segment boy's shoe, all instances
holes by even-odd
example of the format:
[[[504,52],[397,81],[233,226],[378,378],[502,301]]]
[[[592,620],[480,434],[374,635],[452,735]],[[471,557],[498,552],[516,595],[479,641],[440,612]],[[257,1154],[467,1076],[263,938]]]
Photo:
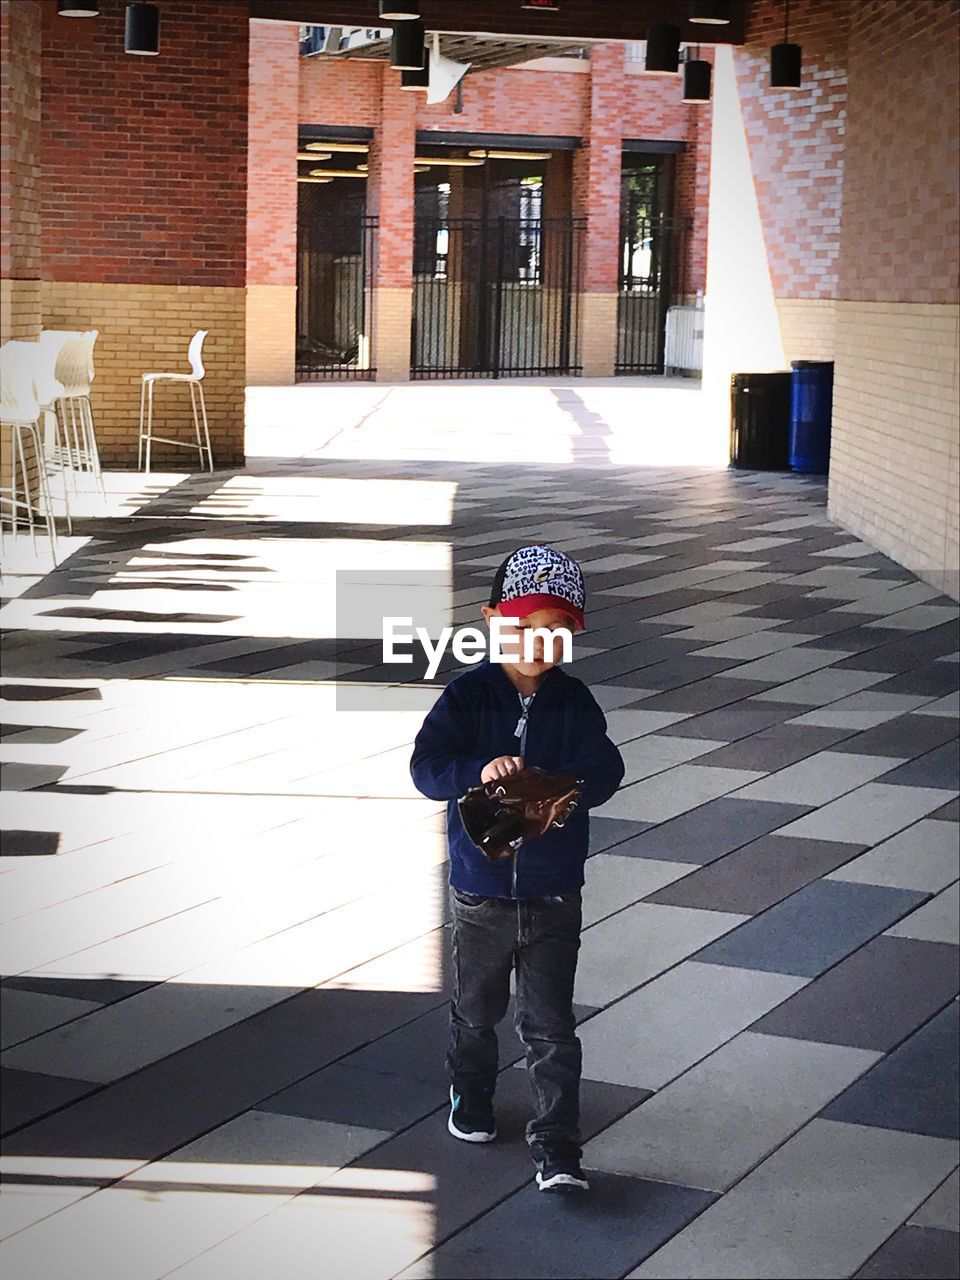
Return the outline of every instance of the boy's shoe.
[[[537,1166],[536,1182],[541,1191],[589,1190],[589,1183],[581,1166],[579,1147],[563,1145],[542,1146],[538,1143],[532,1152]]]
[[[450,1091],[451,1108],[448,1120],[448,1130],[455,1137],[465,1141],[478,1143],[492,1141],[497,1135],[491,1098],[479,1092],[456,1092],[451,1084]]]

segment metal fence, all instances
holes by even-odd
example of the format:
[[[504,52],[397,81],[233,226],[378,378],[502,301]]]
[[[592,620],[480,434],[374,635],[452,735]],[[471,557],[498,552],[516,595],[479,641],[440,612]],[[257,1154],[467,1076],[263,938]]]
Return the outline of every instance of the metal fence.
[[[378,219],[351,213],[319,213],[300,223],[298,249],[296,373],[298,380],[341,379],[372,379],[376,372],[373,362],[373,275]]]
[[[578,313],[582,255],[583,220],[570,218],[453,219],[422,217],[416,220],[411,371],[416,379],[571,374],[580,372]]]
[[[616,373],[663,373],[664,367],[667,312],[672,305],[685,301],[690,221],[641,215],[631,202],[626,202],[621,220]]]

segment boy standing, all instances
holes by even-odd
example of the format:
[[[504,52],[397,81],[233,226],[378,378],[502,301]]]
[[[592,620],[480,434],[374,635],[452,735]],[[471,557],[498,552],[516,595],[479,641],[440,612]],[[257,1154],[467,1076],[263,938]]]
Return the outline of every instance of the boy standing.
[[[426,717],[415,741],[410,767],[416,789],[433,800],[446,800],[453,920],[454,989],[446,1064],[451,1081],[448,1129],[456,1139],[484,1143],[496,1137],[493,1101],[498,1069],[497,1026],[509,1002],[511,970],[516,969],[516,1029],[524,1046],[537,1112],[525,1130],[541,1190],[589,1187],[581,1167],[579,1092],[582,1055],[573,1012],[573,994],[582,920],[581,895],[588,847],[589,809],[603,805],[616,791],[625,773],[622,755],[607,735],[605,716],[587,686],[555,664],[555,646],[535,636],[532,662],[523,662],[523,632],[531,628],[584,630],[585,589],[580,566],[567,555],[540,544],[518,548],[500,564],[483,617],[511,619],[503,634],[505,650],[515,634],[521,657],[503,663],[485,660],[452,679]],[[579,805],[563,824],[522,845],[512,858],[491,863],[471,842],[461,824],[456,801],[472,787],[513,774],[528,764],[584,780]]]

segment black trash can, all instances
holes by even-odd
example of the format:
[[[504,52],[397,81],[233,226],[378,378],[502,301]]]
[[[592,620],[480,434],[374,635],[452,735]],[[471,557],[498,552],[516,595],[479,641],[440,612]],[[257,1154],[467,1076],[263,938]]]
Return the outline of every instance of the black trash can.
[[[796,360],[792,362],[791,389],[791,417],[789,439],[789,463],[792,470],[799,472],[828,473],[832,414],[833,362]]]
[[[791,372],[741,373],[733,376],[731,387],[731,462],[736,468],[786,470],[789,466],[789,447],[791,395]]]

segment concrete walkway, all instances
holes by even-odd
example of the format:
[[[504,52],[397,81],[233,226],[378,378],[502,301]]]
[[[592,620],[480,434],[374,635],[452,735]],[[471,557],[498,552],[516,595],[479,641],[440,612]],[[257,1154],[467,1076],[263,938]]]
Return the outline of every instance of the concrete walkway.
[[[22,555],[4,580],[2,934],[4,1085],[0,1269],[39,1280],[232,1280],[419,1277],[943,1277],[957,1273],[958,606],[828,521],[823,480],[717,468],[718,432],[703,424],[696,387],[558,383],[312,388],[251,392],[250,468],[211,476],[110,474],[108,503],[88,497],[58,570]],[[522,1135],[532,1102],[511,1021],[502,1024],[498,1142],[474,1149],[447,1136],[443,1055],[450,979],[442,809],[411,788],[410,744],[437,687],[403,686],[362,627],[345,636],[345,576],[403,594],[428,581],[455,623],[477,623],[495,565],[523,541],[547,541],[578,556],[587,577],[588,626],[572,669],[593,688],[628,765],[623,789],[593,817],[577,1000],[584,1051],[583,1115],[592,1192],[575,1201],[538,1194]]]

